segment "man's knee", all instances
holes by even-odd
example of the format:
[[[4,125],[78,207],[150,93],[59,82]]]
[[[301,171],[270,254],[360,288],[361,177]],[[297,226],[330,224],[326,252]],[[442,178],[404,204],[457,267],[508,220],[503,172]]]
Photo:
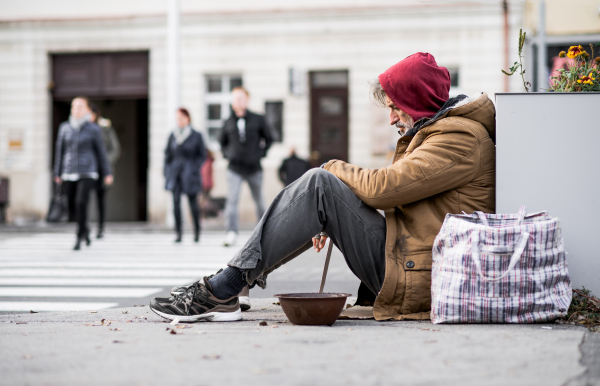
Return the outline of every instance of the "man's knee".
[[[333,175],[333,174],[326,170],[321,168],[313,168],[306,172],[301,178],[303,178],[313,180],[329,180],[332,178],[338,178]]]

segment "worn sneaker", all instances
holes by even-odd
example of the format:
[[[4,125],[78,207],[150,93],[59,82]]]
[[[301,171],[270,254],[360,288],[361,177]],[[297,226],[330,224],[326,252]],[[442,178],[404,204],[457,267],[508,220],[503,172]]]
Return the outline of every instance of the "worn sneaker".
[[[251,307],[250,299],[249,294],[249,286],[245,286],[238,296],[239,298],[240,307],[242,311],[248,311]]]
[[[187,285],[181,286],[176,286],[171,289],[170,293],[172,296],[176,296],[181,294],[185,292],[195,284],[196,282]],[[206,277],[206,280],[209,280],[216,275],[222,272],[223,270],[224,269],[220,269],[214,274],[212,274]]]
[[[226,247],[235,245],[237,234],[235,231],[228,231],[226,234],[225,240],[223,241],[223,245],[226,246]]]
[[[174,320],[176,319],[182,322],[194,322],[203,320],[220,322],[231,321],[236,321],[241,319],[241,312],[238,297],[234,296],[228,299],[222,300],[215,297],[211,292],[211,287],[206,277],[203,284],[197,282],[192,285],[187,291],[178,296],[167,298],[155,298],[150,303],[150,309],[157,314],[165,319]]]

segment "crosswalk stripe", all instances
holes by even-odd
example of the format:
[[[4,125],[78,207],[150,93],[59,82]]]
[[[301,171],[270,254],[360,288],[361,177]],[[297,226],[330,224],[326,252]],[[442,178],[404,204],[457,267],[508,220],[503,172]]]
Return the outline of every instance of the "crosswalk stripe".
[[[0,312],[59,311],[96,310],[147,302],[149,297],[166,295],[171,286],[185,285],[224,268],[251,235],[247,232],[238,237],[237,247],[227,248],[222,246],[224,232],[202,233],[200,244],[193,243],[191,237],[185,238],[182,244],[173,244],[173,235],[169,233],[109,233],[104,240],[92,240],[92,247],[83,247],[81,251],[73,251],[74,234],[64,233],[24,234],[0,240]]]
[[[162,291],[162,288],[130,288],[114,287],[110,288],[94,287],[5,287],[0,287],[0,296],[3,297],[98,297],[117,298],[140,297],[147,297]]]
[[[0,269],[0,277],[93,277],[143,277],[147,278],[154,277],[202,277],[215,273],[215,270],[174,270],[170,269],[158,270],[147,269],[133,270],[117,269],[113,270],[107,269],[55,269],[49,268],[45,269],[31,268],[9,268],[5,269]]]
[[[200,277],[175,278],[171,277],[159,278],[55,278],[9,277],[0,278],[0,285],[5,286],[91,286],[89,285],[98,286],[163,286],[163,287],[184,285],[200,279]]]
[[[33,311],[39,312],[48,311],[85,311],[106,309],[116,307],[119,303],[99,302],[0,302],[0,311],[24,312]]]
[[[23,268],[27,267],[46,268],[93,268],[122,269],[127,268],[140,269],[206,269],[214,269],[215,271],[226,266],[223,262],[207,263],[168,263],[128,262],[93,262],[71,261],[11,261],[9,262],[0,262],[0,268]]]

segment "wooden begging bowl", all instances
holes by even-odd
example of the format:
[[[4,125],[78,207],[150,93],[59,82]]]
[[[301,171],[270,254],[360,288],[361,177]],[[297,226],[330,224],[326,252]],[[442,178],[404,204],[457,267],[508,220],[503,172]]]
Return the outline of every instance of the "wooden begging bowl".
[[[288,318],[293,324],[300,325],[332,325],[337,319],[344,308],[347,297],[352,294],[340,293],[292,293],[274,295],[279,298],[281,307]]]

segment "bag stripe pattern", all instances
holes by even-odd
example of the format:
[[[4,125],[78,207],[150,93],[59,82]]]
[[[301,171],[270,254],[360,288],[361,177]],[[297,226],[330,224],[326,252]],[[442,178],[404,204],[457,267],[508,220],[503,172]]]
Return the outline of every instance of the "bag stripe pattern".
[[[431,321],[435,323],[524,323],[547,322],[565,315],[571,302],[572,293],[559,218],[551,218],[547,211],[527,215],[523,206],[518,214],[486,214],[479,212],[469,215],[447,215],[433,246],[432,291]]]

